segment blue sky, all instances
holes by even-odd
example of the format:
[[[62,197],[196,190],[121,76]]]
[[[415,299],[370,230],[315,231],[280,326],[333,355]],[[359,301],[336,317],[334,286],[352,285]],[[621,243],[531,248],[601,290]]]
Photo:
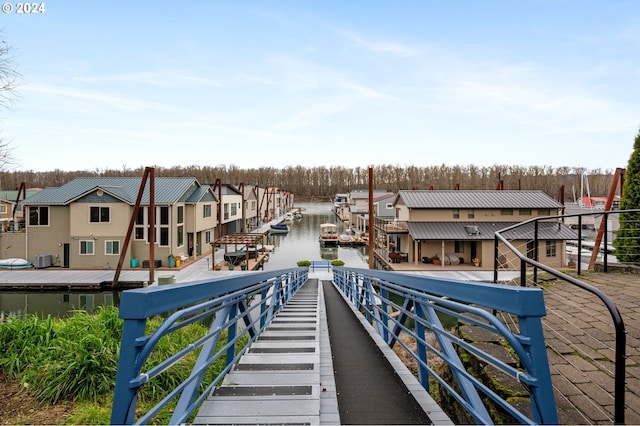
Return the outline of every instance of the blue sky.
[[[295,1],[44,1],[43,14],[0,14],[1,37],[14,48],[14,59],[22,76],[21,97],[10,110],[0,110],[2,137],[10,141],[20,170],[84,170],[226,164],[244,168],[302,166],[441,165],[478,165],[566,166],[605,170],[626,167],[640,124],[640,2],[632,0],[510,1],[381,1]]]

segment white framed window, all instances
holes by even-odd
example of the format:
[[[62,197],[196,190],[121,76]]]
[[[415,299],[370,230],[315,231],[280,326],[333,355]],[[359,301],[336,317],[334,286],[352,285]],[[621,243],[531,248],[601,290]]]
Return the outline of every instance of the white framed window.
[[[0,214],[6,214],[8,210],[7,209],[7,205],[5,204],[0,204]]]
[[[146,212],[146,208],[139,207],[136,217],[134,228],[134,240],[145,240],[145,234]]]
[[[460,210],[458,209],[453,209],[453,214],[452,214],[454,219],[456,219],[460,218]]]
[[[119,255],[120,253],[120,241],[118,240],[109,240],[105,241],[105,254],[108,255]]]
[[[162,206],[158,208],[158,214],[159,218],[158,229],[159,235],[157,240],[159,245],[163,247],[169,246],[169,231],[170,227],[169,210],[170,210],[168,206]]]
[[[206,218],[211,217],[212,213],[212,208],[211,204],[207,204],[203,205],[203,217]]]
[[[205,232],[205,244],[210,244],[211,242],[211,232],[212,231],[208,230],[206,231]]]
[[[556,241],[552,240],[547,240],[546,243],[546,256],[549,257],[556,257],[557,255],[557,248]]]
[[[80,240],[79,243],[79,254],[82,255],[94,255],[94,240]]]

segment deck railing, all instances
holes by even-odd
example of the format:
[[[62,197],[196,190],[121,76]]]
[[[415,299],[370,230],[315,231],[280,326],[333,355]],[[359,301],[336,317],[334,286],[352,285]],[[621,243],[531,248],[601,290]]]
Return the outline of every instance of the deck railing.
[[[163,410],[174,410],[169,424],[183,424],[222,379],[285,304],[308,278],[308,268],[295,268],[276,272],[246,273],[198,282],[138,289],[123,292],[120,305],[120,317],[124,319],[124,325],[111,420],[111,424],[147,424]],[[136,414],[138,395],[140,389],[176,365],[188,362],[189,357],[195,360],[190,374],[173,389],[168,389],[160,402],[143,414]],[[207,326],[202,328],[204,332],[193,341],[185,342],[183,348],[167,359],[149,363],[150,357],[163,337],[196,323]],[[148,319],[159,316],[165,319],[160,326],[152,332],[147,331]],[[208,383],[203,383],[203,379],[214,364],[224,366]]]
[[[501,230],[494,235],[494,281],[498,281],[499,270],[505,266],[501,260],[505,258],[516,259],[509,262],[507,269],[520,271],[520,278],[517,283],[522,287],[537,287],[552,295],[553,289],[545,284],[551,278],[575,286],[576,290],[584,292],[584,302],[587,303],[587,296],[594,298],[606,308],[612,321],[607,324],[603,322],[603,330],[613,325],[615,347],[610,348],[616,356],[613,371],[599,359],[595,359],[591,353],[580,352],[580,356],[589,361],[607,376],[611,376],[614,383],[613,404],[613,423],[624,424],[625,414],[625,384],[626,332],[622,316],[613,301],[599,289],[565,273],[574,267],[577,275],[580,276],[584,263],[588,263],[594,255],[590,250],[585,252],[587,259],[583,259],[583,236],[588,230],[595,239],[600,233],[602,250],[601,261],[605,273],[612,264],[608,247],[612,244],[632,258],[639,258],[633,251],[638,247],[632,244],[633,237],[616,235],[616,229],[609,224],[614,219],[637,235],[640,229],[640,210],[617,210],[613,211],[595,210],[587,213],[539,217]],[[552,268],[538,261],[540,244],[545,242],[538,237],[539,223],[551,221],[570,222],[577,227],[576,247],[578,252],[575,266],[565,265],[565,272]],[[568,300],[566,309],[559,309],[558,313],[550,312],[551,319],[545,326],[545,332],[549,335],[558,336],[577,353],[580,346],[573,343],[577,333],[583,333],[580,327],[560,314],[574,308]],[[528,239],[528,247],[518,247],[507,237],[524,229]],[[593,312],[584,308],[583,312],[586,317],[592,316]],[[586,336],[602,343],[603,339],[596,336]],[[562,298],[555,298],[561,302]]]
[[[489,415],[497,406],[518,423],[558,423],[541,321],[545,313],[542,291],[538,289],[527,289],[491,284],[446,280],[397,273],[347,268],[334,268],[334,282],[349,302],[363,314],[391,348],[400,344],[418,365],[418,380],[428,392],[432,386],[444,389],[472,416],[472,420],[482,425],[497,422]],[[529,395],[531,411],[527,414],[506,401],[504,397],[467,370],[470,359],[476,359],[476,365],[485,365],[512,378],[520,388],[520,392]],[[515,363],[507,362],[478,344],[461,337],[459,331],[461,326],[474,328],[493,335],[496,341],[514,355]],[[519,328],[519,333],[513,332],[493,314],[495,310],[509,313],[515,317]],[[454,380],[447,380],[434,364],[446,364]],[[443,326],[443,318],[452,318],[455,324],[451,326]],[[408,344],[402,336],[410,336]]]

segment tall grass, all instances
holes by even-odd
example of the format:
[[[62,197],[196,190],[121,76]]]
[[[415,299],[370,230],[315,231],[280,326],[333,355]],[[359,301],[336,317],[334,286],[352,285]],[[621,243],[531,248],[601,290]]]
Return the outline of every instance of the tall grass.
[[[123,321],[118,316],[118,308],[110,306],[101,308],[93,314],[77,310],[67,319],[40,318],[34,315],[17,318],[9,318],[0,325],[0,370],[8,376],[22,382],[25,389],[39,401],[54,404],[63,400],[79,401],[78,412],[71,417],[72,423],[108,424],[116,377]],[[198,355],[196,351],[144,386],[138,395],[141,409],[154,405],[188,376]],[[192,324],[162,338],[148,361],[145,369],[166,359],[208,332],[208,328],[199,324]],[[204,387],[224,369],[225,361],[223,356],[207,373],[203,385]],[[148,332],[157,328],[161,323],[162,319],[150,319],[148,323]],[[225,335],[218,345],[227,344]],[[162,417],[159,421],[168,420],[169,417]]]

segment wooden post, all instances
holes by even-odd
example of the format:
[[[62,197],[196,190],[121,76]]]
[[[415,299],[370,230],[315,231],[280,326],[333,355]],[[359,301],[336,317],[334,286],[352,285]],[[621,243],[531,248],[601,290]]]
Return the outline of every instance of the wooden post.
[[[368,222],[369,232],[368,230],[369,269],[374,269],[374,243],[375,238],[374,221],[373,198],[373,168],[369,166],[368,173],[368,210],[369,218]]]

